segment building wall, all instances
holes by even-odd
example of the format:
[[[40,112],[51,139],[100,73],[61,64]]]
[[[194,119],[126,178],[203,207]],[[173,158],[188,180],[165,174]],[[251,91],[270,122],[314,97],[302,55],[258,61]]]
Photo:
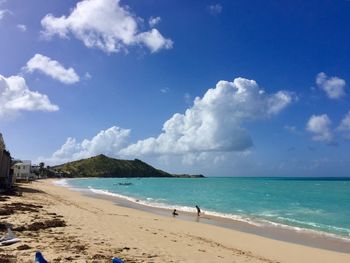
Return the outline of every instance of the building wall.
[[[16,178],[16,180],[28,180],[32,177],[31,170],[31,163],[18,163],[14,165],[14,175]]]
[[[8,151],[4,150],[0,152],[0,189],[6,189],[11,187],[12,185],[12,179],[10,174],[11,158],[10,154]]]
[[[3,138],[2,134],[0,132],[0,189],[7,189],[11,187],[12,185],[12,174],[10,174],[11,161],[11,157],[10,152],[6,151],[6,147]]]

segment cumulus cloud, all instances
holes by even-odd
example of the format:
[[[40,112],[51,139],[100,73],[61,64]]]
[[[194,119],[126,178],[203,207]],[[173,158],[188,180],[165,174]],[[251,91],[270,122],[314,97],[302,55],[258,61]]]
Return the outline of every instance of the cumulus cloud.
[[[27,30],[27,26],[23,24],[18,24],[17,27],[20,31],[25,32]]]
[[[161,22],[161,18],[159,17],[150,17],[149,21],[149,25],[150,27],[154,27]]]
[[[306,126],[306,130],[313,134],[312,139],[316,141],[331,142],[333,139],[333,134],[330,128],[331,122],[327,114],[322,114],[324,115],[312,115],[308,121]]]
[[[36,70],[61,82],[65,84],[73,84],[79,81],[79,76],[78,76],[73,68],[69,68],[67,69],[62,66],[59,62],[48,57],[40,54],[35,54],[35,56],[28,61],[25,68],[28,72],[32,72],[36,71]]]
[[[200,152],[214,152],[243,151],[252,146],[252,140],[250,135],[244,127],[244,123],[258,119],[266,118],[275,115],[292,102],[292,94],[285,91],[280,91],[274,94],[267,94],[261,89],[255,81],[242,78],[236,78],[233,82],[225,81],[219,81],[215,88],[209,89],[202,98],[197,97],[194,101],[194,105],[183,114],[177,113],[164,123],[162,133],[156,137],[151,137],[130,145],[126,148],[121,150],[119,154],[128,155],[149,155],[180,154]]]
[[[0,74],[0,119],[11,115],[16,114],[21,111],[56,111],[60,108],[56,105],[52,104],[47,96],[38,92],[29,90],[27,86],[24,78],[19,76],[11,76],[6,78]]]
[[[215,15],[217,15],[221,13],[223,8],[221,4],[212,4],[214,5],[210,5],[209,4],[208,9],[210,13],[210,14]]]
[[[83,0],[78,3],[68,16],[55,17],[51,14],[46,15],[41,21],[43,29],[43,35],[48,38],[57,35],[62,38],[68,38],[70,34],[74,35],[77,39],[82,40],[86,47],[100,49],[108,53],[117,52],[130,46],[139,44],[147,46],[153,53],[162,49],[168,49],[172,48],[173,43],[171,39],[166,39],[157,29],[153,28],[149,31],[144,32],[140,32],[138,22],[142,20],[130,12],[129,8],[121,5],[119,0]]]
[[[316,76],[316,83],[318,87],[325,91],[327,95],[330,99],[338,99],[342,98],[345,94],[345,87],[346,83],[343,79],[336,77],[328,77],[323,71]]]
[[[139,43],[141,43],[148,47],[151,51],[153,53],[163,48],[168,49],[172,48],[173,43],[170,39],[165,39],[157,29],[153,28],[149,31],[140,33],[136,36],[135,40]]]
[[[202,98],[196,97],[192,106],[187,109],[184,114],[177,113],[164,123],[162,132],[157,136],[144,139],[132,144],[126,144],[131,130],[118,128],[114,126],[106,131],[102,131],[91,140],[85,140],[80,143],[72,138],[68,138],[65,144],[50,157],[51,162],[65,161],[83,158],[102,153],[120,157],[151,156],[161,157],[178,155],[183,157],[183,162],[190,163],[206,158],[213,157],[218,163],[225,152],[238,152],[246,154],[253,143],[250,135],[243,125],[254,120],[269,118],[277,114],[289,105],[293,100],[293,94],[286,91],[279,91],[273,94],[268,94],[260,88],[255,81],[237,77],[234,81],[219,81],[215,88],[209,89]],[[214,156],[210,153],[217,153],[220,155]]]
[[[100,154],[106,154],[110,155],[115,156],[122,147],[124,147],[130,134],[130,129],[122,129],[118,127],[114,126],[106,130],[102,130],[95,136],[91,140],[85,139],[81,142],[77,142],[76,138],[68,138],[64,144],[49,158],[40,158],[50,163],[57,163],[80,159],[89,157]]]
[[[350,111],[349,111],[342,120],[340,124],[337,128],[337,130],[343,133],[344,133],[345,137],[348,139],[350,139]]]

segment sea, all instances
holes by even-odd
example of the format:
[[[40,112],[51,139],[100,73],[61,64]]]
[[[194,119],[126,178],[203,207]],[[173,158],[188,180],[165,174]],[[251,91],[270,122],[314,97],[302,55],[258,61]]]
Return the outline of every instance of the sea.
[[[241,221],[258,226],[271,225],[286,227],[299,231],[305,230],[329,234],[350,241],[350,178],[273,178],[211,177],[209,178],[119,178],[65,179],[58,183],[79,190],[83,189],[93,193],[114,196],[136,203],[158,208],[176,209],[180,211],[195,212],[195,204],[200,207],[204,214]]]

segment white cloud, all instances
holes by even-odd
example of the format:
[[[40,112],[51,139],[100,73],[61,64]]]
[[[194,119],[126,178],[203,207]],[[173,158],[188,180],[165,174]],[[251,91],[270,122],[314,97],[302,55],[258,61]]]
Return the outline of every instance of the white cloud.
[[[100,154],[106,154],[114,156],[118,153],[121,148],[125,146],[127,140],[130,134],[130,130],[126,129],[122,129],[118,127],[114,126],[106,130],[102,130],[95,136],[91,140],[85,139],[81,142],[77,142],[76,138],[68,138],[64,144],[49,158],[40,158],[50,163],[57,163],[80,159],[89,157]]]
[[[182,162],[189,164],[210,159],[217,163],[224,159],[225,152],[239,152],[245,155],[250,152],[246,150],[253,145],[249,132],[244,128],[244,124],[259,119],[268,118],[277,114],[292,102],[292,94],[286,91],[280,91],[274,94],[263,92],[255,81],[237,77],[233,82],[225,81],[219,81],[215,88],[209,89],[202,98],[198,97],[194,100],[193,106],[187,109],[184,114],[177,113],[164,123],[162,133],[156,137],[150,137],[132,144],[126,144],[130,131],[113,126],[106,131],[102,131],[91,140],[83,140],[80,144],[74,138],[68,138],[65,144],[48,159],[54,163],[83,158],[102,153],[120,157],[151,156],[164,157],[178,155],[182,155]]]
[[[338,131],[343,132],[346,138],[349,139],[350,139],[350,111],[349,111],[342,120],[340,124],[337,128]]]
[[[239,162],[247,158],[251,155],[251,151],[248,149],[243,151],[237,152],[203,152],[187,153],[180,156],[167,155],[172,163],[175,161],[176,157],[180,157],[181,163],[182,165],[191,166],[207,167],[214,166],[222,164],[227,161],[231,163],[234,162]]]
[[[26,25],[22,24],[18,24],[17,27],[20,31],[25,32],[27,29]]]
[[[181,154],[197,152],[212,152],[243,151],[252,146],[252,140],[247,130],[243,127],[244,123],[257,119],[266,118],[276,114],[292,102],[292,98],[291,94],[285,91],[280,91],[275,94],[269,95],[262,91],[254,80],[250,80],[242,78],[236,78],[233,82],[223,81],[218,82],[215,88],[208,90],[202,98],[197,97],[194,101],[194,105],[183,114],[175,113],[173,117],[166,121],[163,126],[163,131],[158,137],[151,137],[137,142],[120,151],[120,154],[127,155],[152,155],[175,154]]]
[[[13,13],[9,10],[7,9],[0,9],[0,22],[6,15],[11,14]],[[7,0],[0,0],[0,5],[4,4],[6,1]]]
[[[154,27],[161,22],[161,18],[159,17],[150,17],[149,22],[149,26],[153,28]]]
[[[306,130],[312,133],[313,133],[312,139],[316,141],[332,142],[333,138],[333,134],[330,128],[331,122],[331,121],[326,113],[322,115],[312,115],[308,121],[306,126]]]
[[[41,33],[48,38],[57,35],[62,38],[68,38],[70,33],[83,42],[87,47],[100,49],[108,53],[117,52],[130,46],[138,44],[146,45],[153,53],[162,49],[171,49],[173,44],[172,40],[164,38],[162,34],[157,29],[153,28],[149,31],[143,32],[139,32],[139,27],[138,22],[142,20],[129,11],[128,7],[121,6],[119,0],[84,0],[79,2],[68,16],[55,17],[51,14],[46,15],[41,22],[44,31]]]
[[[21,111],[55,111],[60,110],[58,106],[51,103],[47,96],[38,92],[29,90],[26,84],[25,79],[19,76],[13,76],[6,78],[0,74],[0,118],[8,117],[8,116],[19,113]]]
[[[6,13],[5,11],[7,10],[0,10],[0,19],[1,21]]]
[[[7,14],[11,14],[11,12],[10,11],[6,9],[2,9],[1,11],[0,9],[0,20],[2,20]]]
[[[212,4],[214,5],[210,5],[209,4],[208,9],[210,13],[210,14],[215,15],[217,15],[221,13],[223,8],[221,4]]]
[[[284,91],[278,91],[278,92],[272,95],[267,98],[268,108],[268,113],[271,114],[275,114],[279,112],[292,102],[292,98],[291,93]]]
[[[316,76],[316,83],[319,87],[320,88],[326,92],[327,96],[331,99],[339,99],[345,95],[345,87],[346,83],[343,79],[336,77],[332,77],[328,78],[328,77],[323,71]]]
[[[62,66],[59,62],[48,57],[40,54],[35,54],[35,56],[28,61],[26,66],[25,68],[28,72],[32,72],[36,70],[37,70],[49,76],[66,84],[73,84],[79,81],[79,76],[78,76],[73,68],[69,68],[67,69]]]
[[[168,49],[172,48],[173,43],[170,39],[165,39],[157,29],[153,28],[149,31],[145,32],[143,32],[137,35],[135,39],[138,43],[142,43],[148,47],[151,51],[153,53],[158,51],[163,48]]]

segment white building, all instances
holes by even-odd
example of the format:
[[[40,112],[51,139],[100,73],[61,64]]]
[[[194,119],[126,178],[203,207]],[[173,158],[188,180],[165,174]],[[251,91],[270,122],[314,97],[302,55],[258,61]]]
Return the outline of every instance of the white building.
[[[16,165],[13,166],[14,170],[14,176],[18,182],[18,180],[25,180],[27,180],[26,181],[35,179],[34,178],[34,174],[31,173],[31,161],[27,160],[14,164]]]

